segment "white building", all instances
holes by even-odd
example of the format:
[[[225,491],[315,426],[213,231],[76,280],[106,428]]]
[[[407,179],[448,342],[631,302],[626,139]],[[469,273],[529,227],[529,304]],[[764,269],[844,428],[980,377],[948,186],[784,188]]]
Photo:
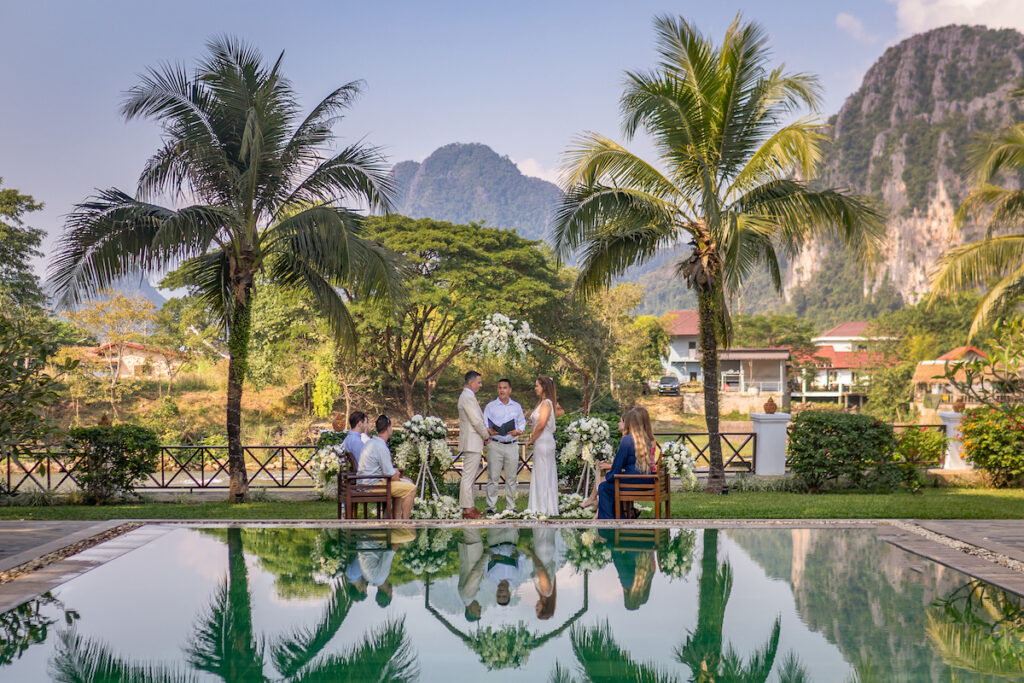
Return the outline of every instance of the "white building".
[[[827,400],[845,404],[862,402],[865,394],[866,381],[872,368],[886,363],[881,353],[868,350],[870,342],[882,339],[867,334],[870,322],[860,321],[843,322],[810,341],[817,347],[811,356],[801,359],[805,365],[813,365],[813,372],[803,374],[799,379],[799,389],[792,393],[794,400]]]
[[[786,369],[790,356],[789,348],[731,348],[719,350],[719,386],[722,391],[748,393],[782,393],[786,380]],[[683,383],[703,383],[703,373],[699,348],[699,319],[697,311],[676,310],[666,313],[662,320],[669,335],[669,345],[662,363],[666,375],[675,375]]]

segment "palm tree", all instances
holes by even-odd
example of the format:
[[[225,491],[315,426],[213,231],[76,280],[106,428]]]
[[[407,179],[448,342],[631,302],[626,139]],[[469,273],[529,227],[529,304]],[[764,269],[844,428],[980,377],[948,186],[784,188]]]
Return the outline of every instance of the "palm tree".
[[[143,167],[135,197],[116,188],[101,191],[72,211],[50,273],[60,304],[74,304],[125,275],[140,271],[152,275],[178,264],[189,282],[218,314],[228,333],[229,360],[226,415],[231,500],[244,499],[248,492],[241,437],[241,403],[248,351],[251,303],[258,277],[304,292],[321,311],[342,341],[354,342],[355,326],[345,301],[359,296],[386,305],[402,292],[393,254],[363,238],[360,216],[337,203],[347,199],[374,209],[389,209],[393,192],[380,150],[357,142],[330,156],[326,150],[333,137],[332,126],[361,90],[361,82],[351,82],[336,89],[301,119],[294,90],[280,72],[283,54],[269,67],[258,51],[233,39],[221,36],[208,43],[209,54],[192,75],[181,65],[151,69],[127,92],[121,111],[126,118],[151,117],[162,123],[164,143]],[[151,202],[166,195],[184,206],[169,208]]]
[[[706,417],[711,468],[707,490],[718,493],[725,485],[719,432],[718,343],[730,344],[731,330],[726,299],[758,267],[767,268],[775,287],[781,291],[781,269],[777,251],[793,255],[810,238],[824,234],[838,235],[862,257],[873,250],[885,230],[881,214],[865,199],[833,189],[813,189],[807,184],[822,156],[820,123],[814,115],[792,118],[804,105],[815,111],[819,88],[816,77],[770,68],[766,33],[761,26],[735,19],[718,46],[683,19],[664,16],[655,19],[659,63],[653,71],[629,72],[620,102],[625,139],[631,140],[639,130],[652,137],[658,160],[651,164],[607,137],[590,131],[579,137],[565,154],[562,183],[565,194],[554,220],[555,249],[562,259],[578,252],[579,272],[575,288],[580,296],[591,296],[628,268],[647,261],[661,250],[687,241],[691,251],[677,263],[677,272],[697,294]]]
[[[718,563],[718,529],[706,529],[704,533],[701,575],[699,585],[697,626],[687,637],[686,641],[676,649],[676,658],[690,668],[692,680],[702,683],[753,683],[766,681],[772,670],[777,652],[781,627],[779,617],[775,621],[767,642],[744,664],[731,645],[725,648],[723,640],[724,617],[732,586],[731,566],[726,562]]]
[[[676,683],[679,679],[670,672],[666,672],[651,664],[637,662],[614,639],[609,623],[606,621],[602,624],[585,628],[574,626],[570,634],[573,652],[577,660],[581,678],[584,683],[613,683],[619,681],[633,681],[639,683]],[[553,683],[577,683],[578,679],[568,670],[557,664],[549,679]]]
[[[997,317],[1024,293],[1024,232],[995,236],[995,232],[1010,228],[1020,228],[1024,215],[1024,190],[1006,188],[995,183],[1000,173],[1019,181],[1024,170],[1024,123],[1011,126],[984,140],[975,151],[972,164],[977,184],[957,211],[954,224],[958,228],[971,219],[983,216],[987,219],[985,239],[948,250],[938,262],[932,276],[932,302],[939,295],[950,295],[977,286],[990,287],[977,307],[968,338],[973,338],[992,318]]]

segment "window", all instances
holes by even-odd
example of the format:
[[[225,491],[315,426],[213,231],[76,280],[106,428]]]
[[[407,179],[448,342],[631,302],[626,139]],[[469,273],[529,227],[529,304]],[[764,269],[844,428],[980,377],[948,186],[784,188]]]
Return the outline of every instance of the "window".
[[[688,344],[688,349],[691,350],[695,350],[696,348],[696,342],[694,341],[689,341]]]

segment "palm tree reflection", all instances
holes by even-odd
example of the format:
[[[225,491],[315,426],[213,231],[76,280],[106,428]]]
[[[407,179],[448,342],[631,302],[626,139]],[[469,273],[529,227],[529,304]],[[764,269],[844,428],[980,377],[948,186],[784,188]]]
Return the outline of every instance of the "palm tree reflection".
[[[340,628],[353,604],[342,578],[336,585],[318,624],[313,629],[297,628],[286,636],[275,639],[269,646],[270,664],[281,679],[291,681],[413,681],[419,676],[416,658],[403,621],[388,620],[342,654],[321,655]],[[228,574],[202,618],[198,622],[186,650],[188,664],[195,670],[211,674],[227,683],[272,680],[265,675],[267,647],[264,640],[254,632],[252,606],[241,529],[227,529]],[[194,673],[121,658],[99,641],[80,637],[73,631],[64,631],[51,670],[55,680],[78,683],[107,681],[174,682],[195,680]]]
[[[701,683],[718,683],[727,681],[760,682],[766,681],[774,664],[780,635],[780,618],[776,618],[767,642],[745,664],[731,646],[723,648],[723,628],[725,611],[732,587],[732,570],[728,562],[718,563],[718,529],[705,529],[704,538],[698,604],[697,628],[689,633],[686,640],[676,651],[676,657],[690,668],[693,681]]]

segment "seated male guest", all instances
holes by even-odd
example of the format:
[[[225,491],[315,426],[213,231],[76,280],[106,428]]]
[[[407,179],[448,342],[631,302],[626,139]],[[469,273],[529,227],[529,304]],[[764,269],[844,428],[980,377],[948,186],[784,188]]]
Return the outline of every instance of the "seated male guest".
[[[387,442],[393,431],[391,420],[385,415],[380,415],[375,422],[376,435],[370,438],[361,451],[358,470],[358,475],[379,475],[392,479],[391,491],[394,502],[395,515],[397,519],[409,519],[415,497],[415,484],[410,480],[401,477],[402,472],[394,467]]]
[[[351,454],[357,466],[359,462],[361,452],[365,444],[369,439],[368,435],[369,429],[369,421],[367,415],[361,411],[353,411],[348,418],[349,427],[349,431],[345,439],[342,444],[342,450],[347,453]]]

